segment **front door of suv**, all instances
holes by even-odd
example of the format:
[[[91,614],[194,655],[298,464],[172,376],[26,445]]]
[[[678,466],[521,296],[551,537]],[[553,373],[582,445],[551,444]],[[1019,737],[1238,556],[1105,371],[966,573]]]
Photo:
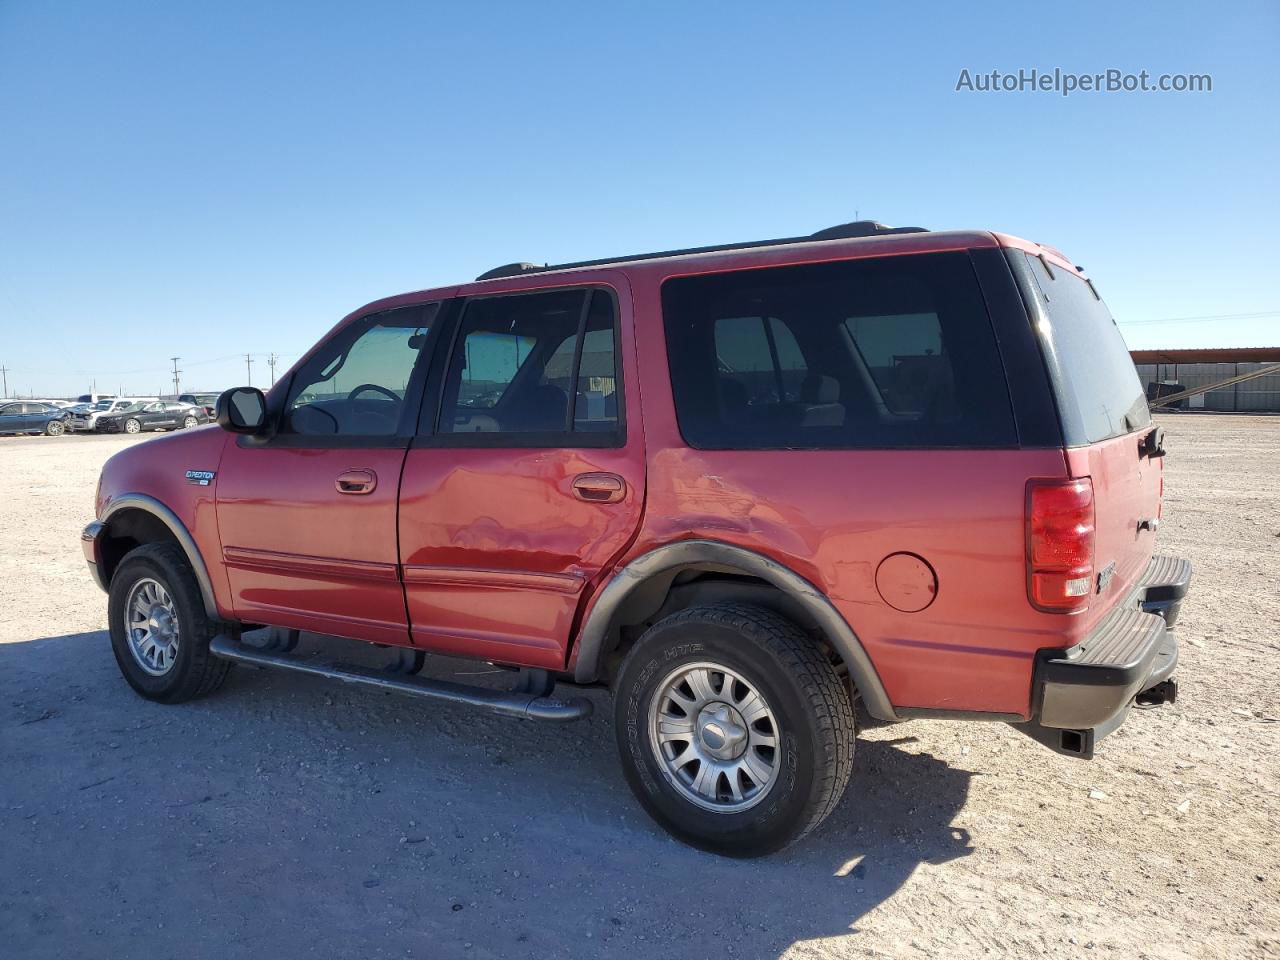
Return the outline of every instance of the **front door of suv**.
[[[645,476],[642,432],[626,427],[624,410],[639,408],[632,355],[630,303],[624,278],[610,287],[598,285],[472,297],[463,302],[447,363],[440,362],[427,395],[440,401],[428,410],[404,465],[399,525],[405,594],[415,644],[429,649],[536,668],[563,669],[576,611],[583,598],[635,536],[643,509]]]
[[[408,629],[398,564],[396,518],[400,469],[419,414],[423,379],[434,344],[437,302],[375,312],[342,325],[308,357],[268,403],[278,429],[267,439],[229,437],[215,482],[218,522],[235,613],[243,620],[385,643],[406,644]]]

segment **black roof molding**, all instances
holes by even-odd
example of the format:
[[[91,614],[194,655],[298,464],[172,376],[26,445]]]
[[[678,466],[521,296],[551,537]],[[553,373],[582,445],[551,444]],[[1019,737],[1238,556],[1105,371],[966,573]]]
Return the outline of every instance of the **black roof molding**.
[[[478,276],[475,280],[480,281],[519,276],[536,273],[697,254],[822,241],[929,232],[925,227],[893,227],[871,220],[860,220],[823,229],[809,235],[672,250],[578,262],[538,265],[526,262],[509,263],[492,269]]]

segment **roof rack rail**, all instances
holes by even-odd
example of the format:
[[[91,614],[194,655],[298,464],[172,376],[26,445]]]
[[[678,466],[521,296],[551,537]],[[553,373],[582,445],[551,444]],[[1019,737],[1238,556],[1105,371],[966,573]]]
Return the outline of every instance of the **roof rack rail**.
[[[478,276],[475,281],[482,281],[550,271],[601,266],[610,264],[696,254],[821,241],[891,235],[897,234],[930,232],[924,227],[893,227],[871,220],[860,220],[823,229],[809,235],[672,250],[568,263],[538,265],[526,262],[509,263],[492,269]]]

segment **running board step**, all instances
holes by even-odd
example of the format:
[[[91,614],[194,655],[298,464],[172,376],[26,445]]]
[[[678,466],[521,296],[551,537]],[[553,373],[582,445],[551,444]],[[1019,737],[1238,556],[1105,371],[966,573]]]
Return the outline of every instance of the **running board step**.
[[[302,658],[251,648],[240,643],[229,634],[219,634],[210,641],[210,651],[216,656],[238,663],[259,667],[289,670],[366,686],[388,692],[440,700],[485,709],[495,713],[525,719],[561,722],[584,718],[592,712],[591,702],[583,698],[561,699],[466,685],[449,681],[397,674],[382,670],[321,659]]]

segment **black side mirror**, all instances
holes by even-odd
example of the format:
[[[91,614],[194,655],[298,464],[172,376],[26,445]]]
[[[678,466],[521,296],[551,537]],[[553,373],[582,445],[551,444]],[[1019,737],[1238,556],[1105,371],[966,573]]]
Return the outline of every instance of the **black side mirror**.
[[[250,434],[258,433],[263,428],[266,418],[266,401],[263,392],[254,387],[241,387],[228,390],[219,395],[216,405],[216,419],[221,428],[233,433]]]

